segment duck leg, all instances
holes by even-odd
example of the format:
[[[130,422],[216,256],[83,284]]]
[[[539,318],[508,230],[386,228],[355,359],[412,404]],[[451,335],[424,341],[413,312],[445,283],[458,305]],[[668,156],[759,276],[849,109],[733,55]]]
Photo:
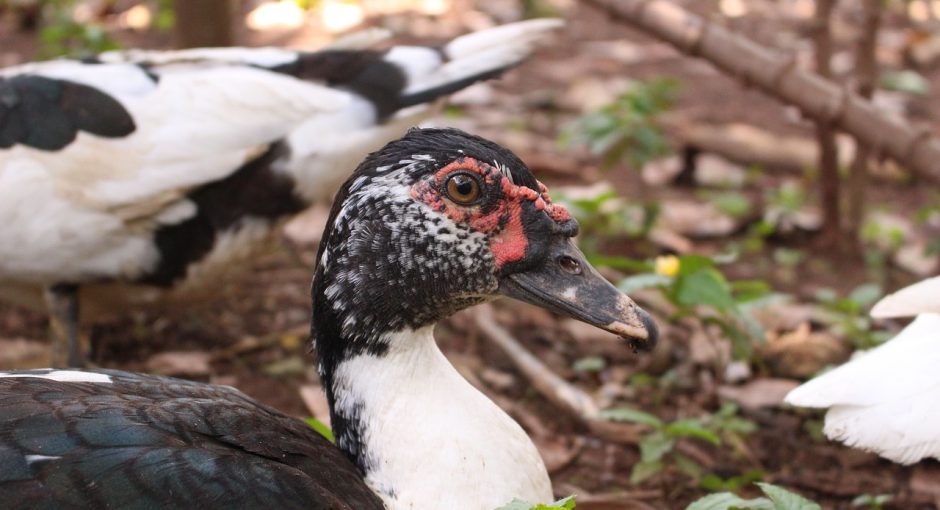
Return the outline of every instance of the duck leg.
[[[56,368],[73,367],[84,367],[86,362],[85,355],[79,336],[79,316],[78,285],[72,284],[56,284],[46,288],[44,294],[50,317],[50,334],[52,338],[52,366]]]

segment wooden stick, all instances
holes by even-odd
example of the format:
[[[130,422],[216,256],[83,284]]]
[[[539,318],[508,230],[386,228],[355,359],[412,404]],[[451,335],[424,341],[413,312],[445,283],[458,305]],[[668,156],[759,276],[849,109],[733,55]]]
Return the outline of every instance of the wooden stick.
[[[690,145],[707,152],[718,154],[730,160],[743,165],[760,165],[769,170],[785,172],[801,173],[808,167],[816,166],[819,160],[819,149],[815,140],[807,136],[793,135],[782,135],[748,124],[740,123],[718,124],[698,122],[683,115],[670,115],[663,118],[660,123],[672,138],[676,139],[680,146]],[[837,139],[840,166],[847,167],[851,164],[855,151],[851,137],[841,135]]]
[[[869,146],[875,154],[883,153],[907,168],[929,179],[940,182],[940,142],[927,127],[918,129],[884,114],[862,97],[811,72],[797,69],[795,57],[788,57],[760,45],[723,27],[708,22],[665,0],[583,0],[588,4],[598,7],[620,21],[645,31],[669,43],[688,54],[706,59],[725,72],[786,102],[795,105],[810,118],[828,120],[835,127],[850,133]]]
[[[882,0],[862,0],[863,20],[859,39],[855,51],[857,91],[861,97],[870,100],[874,93],[878,70],[876,56],[876,40],[881,21]],[[865,193],[869,178],[868,160],[871,154],[871,147],[860,141],[856,141],[857,148],[848,179],[848,207],[846,227],[847,237],[856,243],[860,243],[860,230],[865,210]]]
[[[502,349],[523,375],[531,382],[534,387],[554,404],[583,420],[592,420],[598,418],[600,409],[592,397],[583,391],[564,380],[522,346],[511,334],[495,322],[491,305],[484,304],[477,307],[474,314],[474,320],[482,332]]]

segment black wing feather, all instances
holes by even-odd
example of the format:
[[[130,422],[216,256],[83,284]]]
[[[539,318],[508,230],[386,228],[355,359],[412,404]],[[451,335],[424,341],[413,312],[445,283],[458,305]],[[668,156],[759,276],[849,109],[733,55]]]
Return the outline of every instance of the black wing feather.
[[[0,77],[0,150],[20,144],[42,150],[55,151],[68,146],[76,137],[80,130],[103,137],[117,138],[127,136],[135,131],[135,124],[129,112],[115,99],[94,87],[70,81],[29,74],[25,74],[6,78]]]
[[[361,474],[340,450],[300,421],[262,405],[231,388],[207,385],[168,378],[101,370],[112,377],[113,384],[61,382],[37,378],[0,378],[0,500],[5,508],[194,508],[207,509],[256,508],[381,509],[381,502],[364,483]]]

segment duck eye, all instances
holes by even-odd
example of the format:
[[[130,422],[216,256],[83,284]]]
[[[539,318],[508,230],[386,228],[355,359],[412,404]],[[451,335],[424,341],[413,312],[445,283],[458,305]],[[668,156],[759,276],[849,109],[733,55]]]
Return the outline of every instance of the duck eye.
[[[460,205],[470,205],[477,201],[481,194],[479,181],[471,175],[464,173],[457,173],[448,178],[445,189],[449,199]]]

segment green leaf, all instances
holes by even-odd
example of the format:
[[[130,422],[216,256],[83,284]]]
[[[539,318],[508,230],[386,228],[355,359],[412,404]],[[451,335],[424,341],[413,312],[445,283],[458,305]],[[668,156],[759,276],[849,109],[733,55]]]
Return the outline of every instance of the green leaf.
[[[881,84],[884,89],[925,96],[928,95],[930,88],[930,83],[924,76],[916,72],[908,70],[900,71],[887,71],[881,75]]]
[[[548,509],[551,508],[564,509],[571,510],[575,508],[576,504],[576,495],[571,495],[564,498],[556,501],[549,506],[542,505],[541,504],[537,510],[542,510],[542,508]]]
[[[684,255],[679,257],[680,265],[679,275],[686,275],[694,273],[704,268],[710,268],[715,266],[714,261],[709,257],[698,255]]]
[[[746,196],[738,192],[726,192],[714,194],[710,198],[710,200],[720,212],[736,218],[740,218],[745,216],[750,213],[752,206],[750,199]]]
[[[653,265],[647,262],[634,260],[624,257],[596,255],[588,255],[588,261],[595,266],[604,266],[616,269],[627,271],[647,272],[652,271]]]
[[[767,483],[761,482],[756,483],[774,504],[774,510],[821,510],[820,505],[795,493],[789,491],[781,487]]]
[[[665,428],[665,432],[670,435],[677,437],[693,437],[701,439],[716,445],[720,444],[720,439],[717,434],[709,430],[697,419],[680,419],[668,424]]]
[[[663,427],[663,421],[654,415],[634,409],[625,407],[609,409],[600,412],[600,417],[611,421],[628,422],[643,424],[657,429]]]
[[[726,481],[717,475],[712,473],[709,473],[702,477],[699,483],[700,487],[709,491],[716,491],[728,488],[726,487]]]
[[[639,443],[642,462],[653,462],[661,460],[665,455],[671,451],[675,443],[674,439],[662,433],[653,433],[642,438]]]
[[[728,285],[723,275],[714,268],[706,267],[690,274],[680,275],[676,282],[676,301],[683,306],[708,305],[720,310],[726,310],[736,306]]]
[[[673,283],[673,278],[663,275],[655,273],[644,273],[626,277],[617,284],[617,288],[623,292],[628,294],[637,290],[655,287],[668,286]]]
[[[737,301],[752,301],[766,296],[770,294],[772,290],[768,283],[760,280],[738,280],[730,283],[730,287]]]
[[[648,462],[642,461],[633,465],[630,480],[631,484],[637,485],[650,478],[662,472],[664,467],[662,461],[654,461]]]
[[[534,506],[533,504],[523,500],[518,499],[514,499],[509,503],[498,508],[495,510],[532,510]]]
[[[578,372],[601,372],[606,366],[606,361],[603,357],[597,356],[589,356],[576,360],[572,366],[573,369]]]
[[[715,492],[720,491],[736,491],[747,485],[751,484],[762,479],[766,474],[763,470],[757,469],[753,469],[740,475],[734,476],[724,479],[715,474],[708,474],[701,478],[699,485],[704,489]]]
[[[331,428],[322,422],[313,417],[309,417],[304,420],[306,424],[312,428],[332,443],[336,444],[335,443],[335,438]]]
[[[575,494],[554,502],[548,505],[544,504],[535,504],[516,498],[511,502],[494,510],[555,510],[557,509],[572,510],[576,507]]]
[[[703,468],[696,462],[690,458],[675,452],[672,457],[673,462],[681,471],[694,480],[699,480],[703,474]]]
[[[743,499],[733,494],[725,492],[706,496],[695,501],[686,507],[686,510],[775,510],[774,504],[770,500],[763,498],[748,500]]]
[[[867,283],[857,287],[849,294],[848,298],[857,303],[862,307],[866,307],[872,304],[881,297],[882,293],[881,286],[875,283]]]
[[[867,494],[862,494],[853,499],[851,503],[853,507],[866,507],[874,509],[879,509],[894,499],[893,495],[889,494],[881,494],[877,495]]]

